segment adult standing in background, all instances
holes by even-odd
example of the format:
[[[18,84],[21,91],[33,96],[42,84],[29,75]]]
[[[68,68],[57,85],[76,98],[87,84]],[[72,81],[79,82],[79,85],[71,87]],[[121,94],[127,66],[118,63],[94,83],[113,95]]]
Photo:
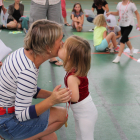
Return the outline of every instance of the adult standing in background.
[[[0,12],[1,14],[1,9],[2,9],[4,14],[5,14],[7,10],[4,6],[3,0],[0,0]]]
[[[47,18],[49,20],[54,21],[58,23],[63,24],[62,16],[61,5],[61,0],[32,0],[31,2],[30,13],[29,22],[29,26],[35,21],[41,19],[45,19]],[[59,66],[63,65],[64,64],[60,61],[59,61],[54,57],[55,58],[51,58],[49,62]]]
[[[97,15],[102,14],[104,14],[105,10],[107,13],[109,10],[108,4],[106,0],[94,0],[94,2],[92,6],[92,8],[91,10],[94,12],[95,8],[97,12]],[[89,15],[84,15],[87,17],[87,21],[93,23],[94,18],[92,17],[87,16]]]
[[[61,0],[61,4],[62,14],[64,21],[64,25],[67,26],[72,26],[67,22],[67,18],[66,5],[66,1],[65,0]]]
[[[18,140],[34,140],[38,139],[51,140],[57,140],[57,135],[56,137],[55,131],[59,129],[63,125],[67,119],[66,118],[66,110],[62,107],[52,107],[53,105],[61,103],[65,103],[69,101],[71,97],[71,91],[67,88],[59,90],[61,85],[56,86],[53,92],[46,90],[40,89],[37,85],[39,70],[40,65],[50,58],[57,56],[61,45],[63,44],[62,40],[63,36],[62,27],[57,23],[44,19],[35,22],[31,25],[26,36],[24,40],[24,48],[20,48],[14,52],[9,55],[4,62],[0,71],[0,136],[8,140],[13,140],[11,139]],[[38,104],[32,105],[32,101],[33,97],[36,98],[42,98],[45,99]]]

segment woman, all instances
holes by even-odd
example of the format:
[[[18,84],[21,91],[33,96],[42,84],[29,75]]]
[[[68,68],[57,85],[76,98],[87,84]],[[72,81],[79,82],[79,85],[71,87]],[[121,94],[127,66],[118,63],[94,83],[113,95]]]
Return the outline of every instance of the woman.
[[[104,11],[108,12],[109,11],[108,2],[107,4],[106,0],[94,0],[94,2],[92,6],[92,9],[91,9],[94,13],[95,8],[97,12],[97,16],[99,14],[104,14]],[[88,15],[84,15],[87,17],[87,21],[93,23],[93,19],[95,18],[89,17]]]
[[[45,20],[39,20],[33,23],[30,28],[24,40],[24,48],[21,48],[11,54],[5,61],[2,66],[0,73],[0,130],[0,134],[3,138],[8,139],[14,139],[19,140],[23,139],[30,140],[42,138],[42,139],[46,139],[57,140],[57,135],[56,137],[55,131],[59,129],[66,121],[66,109],[59,107],[51,107],[54,105],[60,103],[64,103],[69,101],[71,97],[71,91],[67,88],[59,90],[62,85],[58,85],[52,92],[38,88],[37,85],[37,80],[39,71],[39,67],[42,63],[51,58],[57,56],[59,49],[63,42],[62,41],[63,36],[62,29],[60,25],[54,22],[50,21],[43,19]],[[45,100],[35,105],[31,105],[32,101],[32,97],[36,98],[44,98]],[[8,128],[8,132],[6,131]]]
[[[29,22],[29,26],[35,21],[41,19],[45,19],[47,18],[49,20],[54,21],[61,24],[63,23],[62,16],[61,5],[61,1],[59,0],[32,0],[31,2],[30,13]],[[52,64],[56,64],[54,65],[60,66],[64,64],[60,61],[59,61],[54,57],[55,58],[51,58],[49,62]]]
[[[24,11],[24,5],[20,3],[20,0],[15,0],[15,3],[9,6],[8,11],[9,16],[8,16],[6,28],[4,25],[0,25],[0,29],[6,29],[4,28],[13,29],[21,29],[21,27],[22,29],[21,24],[19,20],[21,16],[22,18]]]

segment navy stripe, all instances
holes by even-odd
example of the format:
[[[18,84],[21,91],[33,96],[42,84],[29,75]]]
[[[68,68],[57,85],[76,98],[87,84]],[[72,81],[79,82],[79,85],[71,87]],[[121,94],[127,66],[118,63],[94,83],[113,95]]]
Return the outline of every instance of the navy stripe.
[[[24,63],[23,62],[22,57],[21,59],[21,54],[19,52],[19,55],[23,65],[24,65],[24,66],[26,70],[26,67]]]
[[[25,55],[24,50],[23,48],[23,53],[26,60],[30,68],[31,68],[31,67],[28,61],[26,56]]]
[[[20,89],[20,90],[28,93],[32,93],[33,92],[29,92],[24,90],[18,87],[18,89]],[[33,97],[31,96],[25,96],[28,97]],[[19,93],[19,94],[24,96],[24,95]]]
[[[25,103],[16,101],[14,102],[25,104],[31,104],[33,102],[29,102]]]
[[[35,87],[35,84],[31,82],[20,77],[18,77],[18,78],[23,80],[34,85]]]
[[[26,76],[31,78],[35,80],[36,82],[36,79],[31,76],[26,74],[22,72],[21,73],[21,74],[26,75]]]
[[[19,82],[17,83],[19,84],[30,89],[35,89],[30,87],[29,87]]]
[[[13,61],[14,57],[12,53],[12,63],[14,68],[17,73],[18,74],[19,74],[14,65]]]
[[[15,57],[15,58],[18,65],[20,69],[21,70],[22,70],[17,60],[17,56],[16,58],[17,54],[17,51]]]

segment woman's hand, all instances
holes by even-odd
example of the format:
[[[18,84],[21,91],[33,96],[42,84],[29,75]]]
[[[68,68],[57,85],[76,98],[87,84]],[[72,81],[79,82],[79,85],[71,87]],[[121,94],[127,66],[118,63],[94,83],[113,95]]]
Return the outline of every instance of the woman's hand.
[[[89,15],[85,15],[85,17],[89,17]]]
[[[65,103],[69,101],[71,98],[72,90],[71,92],[68,88],[62,89],[60,90],[61,85],[57,85],[59,86],[56,86],[52,93],[50,97],[50,99],[53,105],[61,103]]]
[[[14,19],[13,21],[17,24],[17,21]]]

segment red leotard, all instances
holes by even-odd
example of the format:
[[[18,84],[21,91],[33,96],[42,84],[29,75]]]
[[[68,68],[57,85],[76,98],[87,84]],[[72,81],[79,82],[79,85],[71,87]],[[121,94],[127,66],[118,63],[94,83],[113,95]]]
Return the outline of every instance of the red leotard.
[[[78,102],[82,101],[84,99],[89,95],[88,86],[88,78],[86,77],[79,77],[77,75],[77,78],[79,78],[80,82],[79,89],[79,98]],[[67,84],[67,80],[70,75],[74,75],[74,73],[72,72],[68,73],[66,73],[64,80],[65,86],[68,87]],[[72,101],[71,104],[74,104]]]

